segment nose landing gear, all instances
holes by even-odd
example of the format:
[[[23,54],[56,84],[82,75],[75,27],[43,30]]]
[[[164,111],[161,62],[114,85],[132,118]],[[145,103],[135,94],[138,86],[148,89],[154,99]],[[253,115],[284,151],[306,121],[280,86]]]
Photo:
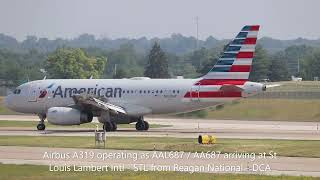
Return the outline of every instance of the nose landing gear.
[[[46,119],[46,115],[44,114],[40,114],[38,115],[40,119],[38,126],[37,124],[37,130],[41,131],[45,130],[45,126],[44,121]]]
[[[37,126],[37,130],[41,131],[45,130],[45,124],[38,124]]]

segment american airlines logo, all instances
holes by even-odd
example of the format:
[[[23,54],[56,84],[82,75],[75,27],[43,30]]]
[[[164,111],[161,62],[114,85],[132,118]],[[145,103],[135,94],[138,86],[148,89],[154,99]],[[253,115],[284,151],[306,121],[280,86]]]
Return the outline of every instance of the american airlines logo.
[[[54,90],[53,97],[53,98],[57,97],[64,98],[68,98],[74,96],[72,95],[80,94],[84,94],[84,93],[88,94],[92,94],[103,97],[103,96],[107,98],[114,98],[118,97],[121,98],[122,94],[122,89],[120,88],[97,88],[99,87],[91,88],[63,88],[60,86],[59,86]]]

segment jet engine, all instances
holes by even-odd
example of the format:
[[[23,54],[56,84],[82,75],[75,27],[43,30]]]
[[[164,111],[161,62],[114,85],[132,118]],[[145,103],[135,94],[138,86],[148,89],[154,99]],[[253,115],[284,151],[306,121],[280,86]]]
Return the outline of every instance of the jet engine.
[[[246,82],[244,85],[244,90],[242,94],[243,97],[246,97],[253,96],[264,91],[266,91],[266,85],[262,84],[263,83],[250,82]]]
[[[49,123],[50,122],[51,124],[60,125],[80,125],[80,124],[92,122],[93,116],[93,114],[89,112],[83,112],[77,109],[72,108],[68,107],[52,107],[48,109],[47,118]]]

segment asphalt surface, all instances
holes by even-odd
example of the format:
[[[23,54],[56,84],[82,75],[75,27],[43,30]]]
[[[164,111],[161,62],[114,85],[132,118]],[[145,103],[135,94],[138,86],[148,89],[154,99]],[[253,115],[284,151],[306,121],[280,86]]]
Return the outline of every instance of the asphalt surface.
[[[208,134],[217,136],[219,138],[231,138],[254,139],[283,139],[306,140],[320,140],[320,122],[295,122],[273,121],[254,121],[232,120],[214,120],[192,119],[177,119],[155,118],[145,118],[145,120],[152,124],[171,125],[170,127],[150,128],[148,131],[138,132],[133,128],[120,128],[115,132],[108,132],[108,136],[130,136],[167,137],[195,138],[200,134]],[[0,135],[14,135],[37,136],[94,136],[94,128],[72,128],[67,126],[63,126],[60,128],[48,128],[44,131],[37,131],[36,127],[32,128],[28,127],[23,128],[15,127],[0,127]],[[24,121],[29,120],[38,121],[37,116],[5,115],[0,115],[0,120],[9,120]]]
[[[126,169],[131,169],[135,171],[182,171],[191,173],[194,172],[225,173],[242,173],[257,174],[274,175],[315,176],[320,176],[320,165],[319,167],[320,158],[281,157],[276,156],[270,157],[261,157],[249,155],[243,158],[227,156],[223,154],[212,156],[212,154],[206,158],[201,157],[194,153],[180,152],[171,156],[168,154],[164,155],[165,152],[157,151],[114,150],[92,149],[55,148],[37,147],[1,146],[0,147],[0,162],[6,164],[25,164],[48,165],[48,171],[56,170],[62,171],[69,167],[71,171],[80,170],[72,166],[90,166],[90,171],[94,171],[94,168],[108,166],[113,171],[118,171]],[[79,154],[88,154],[83,156]],[[56,168],[59,166],[63,168]]]
[[[48,171],[58,169],[60,171],[69,168],[74,171],[73,166],[84,166],[93,168],[109,166],[109,171],[116,170],[131,169],[135,171],[185,171],[191,173],[194,171],[214,173],[244,173],[255,174],[276,175],[315,176],[320,177],[320,158],[286,157],[274,157],[266,156],[266,158],[260,158],[256,154],[252,160],[252,154],[241,158],[241,154],[230,156],[223,154],[213,156],[212,153],[197,157],[196,154],[187,152],[175,154],[172,156],[163,152],[153,151],[113,150],[90,149],[57,148],[35,147],[5,146],[0,146],[0,162],[6,164],[25,164],[48,165]],[[320,131],[318,122],[296,122],[262,121],[224,120],[182,119],[149,118],[145,118],[149,123],[154,124],[171,125],[170,127],[152,128],[148,131],[142,132],[138,132],[134,129],[130,128],[120,128],[115,132],[108,132],[108,136],[137,136],[160,137],[179,137],[184,138],[189,137],[194,138],[201,134],[210,134],[222,138],[264,139],[289,139],[312,140],[320,140]],[[69,127],[49,128],[42,132],[37,131],[35,127],[0,127],[0,135],[48,136],[93,136],[94,129],[84,128],[73,128]],[[37,116],[5,115],[1,115],[0,120],[25,121],[38,121]],[[128,156],[114,157],[103,159],[101,156],[107,153],[123,153]],[[85,152],[90,156],[88,157],[71,157],[75,153],[79,154]],[[143,153],[145,157],[149,154],[149,158],[143,158]],[[66,153],[70,156],[66,160]],[[133,158],[136,153],[138,158]],[[158,158],[153,156],[153,152]],[[45,156],[46,151],[48,156]]]

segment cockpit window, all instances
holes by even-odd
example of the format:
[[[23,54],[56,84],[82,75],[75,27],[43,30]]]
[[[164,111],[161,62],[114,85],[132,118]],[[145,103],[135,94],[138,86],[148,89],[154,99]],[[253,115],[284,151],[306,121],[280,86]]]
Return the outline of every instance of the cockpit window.
[[[21,93],[21,89],[15,89],[13,93],[16,94],[20,94]]]

